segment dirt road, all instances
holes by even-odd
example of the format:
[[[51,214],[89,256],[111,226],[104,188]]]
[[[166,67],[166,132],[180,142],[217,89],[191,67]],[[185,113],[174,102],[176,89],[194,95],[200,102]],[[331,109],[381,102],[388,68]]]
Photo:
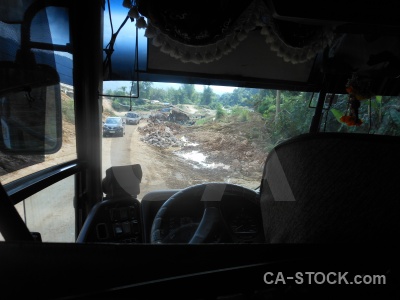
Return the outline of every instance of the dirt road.
[[[155,149],[140,140],[140,135],[137,128],[144,125],[144,123],[137,125],[126,125],[126,132],[124,137],[122,138],[117,137],[103,138],[102,150],[103,152],[103,179],[105,176],[105,171],[112,166],[120,166],[134,164],[140,164],[142,169],[143,174],[142,181],[140,186],[141,190],[139,198],[150,191],[158,189],[164,189],[167,185],[164,180],[168,171],[164,165],[161,156]]]

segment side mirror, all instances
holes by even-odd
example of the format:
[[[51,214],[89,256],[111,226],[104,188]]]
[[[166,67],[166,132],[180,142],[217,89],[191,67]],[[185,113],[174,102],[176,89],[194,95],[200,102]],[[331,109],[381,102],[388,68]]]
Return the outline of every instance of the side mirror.
[[[62,127],[61,94],[59,75],[55,69],[47,65],[35,64],[27,66],[8,61],[0,61],[0,151],[25,154],[49,154],[57,152],[60,148],[62,143]]]

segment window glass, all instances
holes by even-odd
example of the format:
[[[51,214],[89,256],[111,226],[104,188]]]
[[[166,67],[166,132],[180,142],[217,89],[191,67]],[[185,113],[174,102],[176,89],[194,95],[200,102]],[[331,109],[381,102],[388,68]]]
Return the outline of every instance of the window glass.
[[[321,124],[321,131],[332,132],[341,132],[362,133],[400,136],[400,97],[380,96],[375,96],[359,101],[358,116],[360,120],[359,126],[350,124],[344,122],[344,117],[350,117],[352,113],[348,94],[343,94],[341,95],[336,95],[332,100],[331,105],[329,105],[329,98],[327,97],[324,113]]]
[[[126,106],[131,106],[133,111],[139,114],[141,119],[139,123],[127,122],[125,127],[126,135],[103,136],[102,144],[103,158],[103,178],[108,167],[135,164],[140,164],[143,173],[138,200],[142,199],[146,193],[156,190],[185,188],[192,185],[208,182],[225,182],[242,185],[255,190],[260,185],[264,163],[268,153],[277,143],[296,135],[308,132],[314,111],[310,104],[315,96],[311,93],[228,87],[223,88],[219,87],[185,84],[162,84],[150,82],[139,82],[140,98],[128,98],[130,91],[130,82],[125,87],[116,81],[114,87],[108,82],[108,96],[103,98],[103,121],[112,116],[123,116],[127,115]],[[165,103],[169,103],[169,107],[165,110]]]
[[[75,227],[74,196],[74,180],[75,176],[73,175],[52,185],[24,200],[23,204],[25,215],[25,221],[28,227],[31,232],[40,232],[43,242],[75,242]]]
[[[69,37],[69,20],[68,22],[69,14],[67,8],[53,6],[49,6],[37,12],[33,18],[31,23],[30,34],[30,40],[33,42],[37,42],[51,44],[67,45],[70,42]]]
[[[39,232],[43,242],[75,242],[75,229],[74,194],[74,175],[64,179],[29,197],[15,206],[17,210],[27,225],[31,232]],[[0,241],[4,239],[0,233]]]

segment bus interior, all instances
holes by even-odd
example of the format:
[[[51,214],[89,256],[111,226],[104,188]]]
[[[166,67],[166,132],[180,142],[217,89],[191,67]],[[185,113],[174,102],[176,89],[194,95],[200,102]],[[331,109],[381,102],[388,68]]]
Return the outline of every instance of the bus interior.
[[[228,300],[289,299],[304,297],[310,299],[399,299],[398,247],[400,200],[400,21],[394,1],[364,2],[261,0],[225,1],[94,0],[86,3],[75,0],[9,0],[0,2],[0,292],[4,298],[76,299],[99,298]],[[123,123],[112,127],[103,121],[108,117],[122,118]],[[131,123],[124,118],[132,111],[138,119]],[[195,153],[201,160],[191,159]]]

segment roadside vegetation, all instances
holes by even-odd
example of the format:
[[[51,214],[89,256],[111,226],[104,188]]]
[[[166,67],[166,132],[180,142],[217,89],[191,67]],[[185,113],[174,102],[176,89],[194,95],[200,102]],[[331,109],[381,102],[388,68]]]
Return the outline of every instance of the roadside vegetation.
[[[213,92],[212,87],[205,86],[203,92],[197,92],[192,84],[182,84],[178,89],[170,88],[166,90],[152,87],[153,83],[145,82],[139,82],[140,98],[129,98],[129,90],[136,90],[136,87],[132,88],[122,87],[115,91],[109,90],[106,94],[115,96],[111,97],[113,109],[120,111],[132,110],[147,111],[158,110],[167,103],[178,107],[186,104],[195,105],[200,108],[215,110],[215,115],[197,119],[195,125],[204,125],[211,122],[218,122],[222,124],[233,123],[239,123],[243,129],[244,123],[248,123],[247,127],[253,126],[248,134],[249,138],[263,138],[267,151],[277,143],[291,136],[308,130],[309,119],[300,118],[300,116],[306,114],[312,117],[313,110],[308,107],[311,95],[307,93],[302,93],[269,91],[261,89],[239,88],[234,89],[232,93],[227,93],[219,95]],[[299,109],[299,102],[303,103],[303,109]],[[295,119],[304,121],[300,123],[293,122]]]
[[[178,107],[186,104],[195,105],[201,108],[206,108],[216,111],[215,116],[196,120],[196,125],[203,125],[209,122],[232,123],[232,122],[251,123],[256,117],[263,124],[251,130],[251,137],[260,136],[264,139],[266,150],[270,150],[279,143],[289,138],[309,131],[318,95],[312,93],[288,91],[242,88],[236,88],[231,93],[217,94],[213,92],[212,87],[205,86],[203,92],[197,92],[193,84],[182,84],[178,89],[170,88],[166,90],[159,88],[154,88],[152,82],[139,82],[140,98],[129,98],[129,90],[137,90],[135,88],[122,87],[115,91],[109,90],[107,94],[116,96],[111,97],[113,108],[117,111],[135,110],[146,111],[158,110],[168,104]],[[363,120],[364,126],[350,127],[340,122],[340,117],[348,112],[348,96],[344,91],[344,94],[335,96],[334,101],[327,101],[323,109],[323,116],[320,129],[328,131],[356,131],[362,133],[393,134],[400,134],[400,107],[394,105],[394,97],[385,97],[375,96],[368,100],[361,103],[360,115]]]

